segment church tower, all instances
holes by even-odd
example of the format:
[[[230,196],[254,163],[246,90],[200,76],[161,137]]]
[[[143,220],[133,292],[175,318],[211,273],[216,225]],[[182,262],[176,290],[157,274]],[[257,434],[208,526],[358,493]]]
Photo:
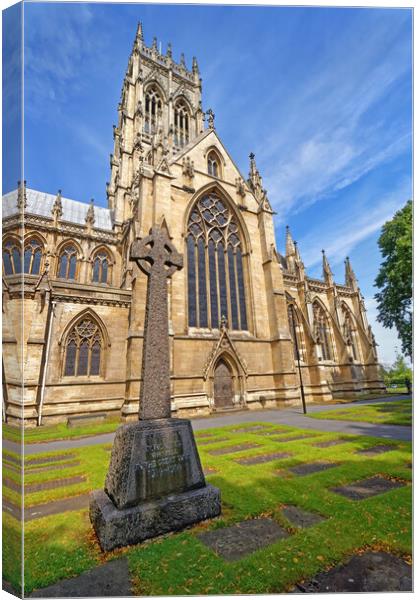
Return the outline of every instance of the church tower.
[[[201,94],[201,82],[197,60],[193,58],[191,71],[187,67],[183,53],[178,64],[173,60],[171,44],[168,44],[166,54],[160,54],[155,37],[150,48],[145,44],[141,22],[137,30],[122,88],[120,102],[118,106],[118,124],[114,128],[114,151],[110,158],[111,177],[107,187],[108,206],[114,213],[114,220],[117,228],[135,214],[136,192],[143,169],[165,170],[167,161],[197,137],[203,131],[205,116],[202,111]]]

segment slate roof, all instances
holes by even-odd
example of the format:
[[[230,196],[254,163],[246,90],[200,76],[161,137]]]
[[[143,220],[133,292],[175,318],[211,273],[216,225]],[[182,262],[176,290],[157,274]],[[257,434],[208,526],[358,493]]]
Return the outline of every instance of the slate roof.
[[[48,218],[52,218],[51,210],[57,195],[54,195],[26,188],[27,205],[26,212]],[[62,205],[63,211],[62,220],[81,225],[85,225],[85,217],[90,204],[62,197]],[[95,220],[94,227],[103,230],[112,230],[113,226],[113,215],[110,209],[94,205]],[[17,190],[14,190],[2,196],[2,211],[3,219],[18,213],[17,204]]]

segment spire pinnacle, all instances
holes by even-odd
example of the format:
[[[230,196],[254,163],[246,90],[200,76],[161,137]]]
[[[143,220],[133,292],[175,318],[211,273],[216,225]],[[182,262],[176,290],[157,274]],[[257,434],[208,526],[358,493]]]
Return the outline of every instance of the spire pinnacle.
[[[323,257],[322,259],[323,265],[323,274],[325,281],[328,285],[333,285],[333,274],[332,272],[324,249],[322,249],[322,253]]]
[[[357,282],[356,277],[351,265],[349,257],[346,257],[345,262],[345,284],[353,289],[357,289]]]
[[[172,45],[170,42],[167,44],[167,48],[166,55],[168,58],[172,58]]]
[[[289,226],[287,224],[286,229],[286,257],[293,256],[295,255],[296,251],[296,249],[292,237]]]
[[[195,74],[199,74],[199,69],[198,65],[197,58],[194,56],[192,60],[192,72]]]
[[[181,53],[180,61],[180,65],[186,69],[186,66],[185,57],[184,53]]]
[[[90,201],[90,205],[87,211],[85,221],[87,225],[93,226],[95,222],[94,204],[94,200],[93,197]]]
[[[141,21],[138,22],[138,23],[136,35],[136,40],[144,41],[143,40],[143,26]]]

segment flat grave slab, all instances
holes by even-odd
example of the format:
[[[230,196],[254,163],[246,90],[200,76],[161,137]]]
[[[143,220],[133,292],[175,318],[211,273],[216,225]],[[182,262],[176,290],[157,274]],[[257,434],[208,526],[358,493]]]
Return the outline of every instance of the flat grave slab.
[[[203,432],[199,431],[197,432],[194,431],[194,435],[195,439],[211,437],[211,436],[215,436],[217,434],[214,432]]]
[[[85,482],[86,479],[85,476],[77,476],[73,477],[37,483],[25,484],[24,489],[24,493],[30,493],[45,490],[57,489],[58,488],[79,483]],[[22,489],[22,486],[20,482],[17,482],[5,476],[3,479],[5,486],[14,491],[21,493]]]
[[[285,428],[274,428],[276,429],[272,429],[258,432],[258,435],[271,436],[288,434],[291,432]]]
[[[381,444],[376,446],[362,449],[357,451],[356,453],[359,454],[363,454],[369,456],[377,455],[383,453],[396,449],[394,448],[396,447],[383,444]]]
[[[290,467],[287,469],[296,475],[302,476],[322,471],[339,466],[339,463],[318,462],[314,463],[309,463],[297,465],[293,467]]]
[[[22,461],[21,457],[17,457],[13,455],[5,454],[3,454],[3,462],[8,462],[12,463],[16,465],[21,465]]]
[[[256,425],[252,426],[246,427],[245,426],[237,428],[230,430],[231,432],[236,433],[245,433],[260,432],[264,432],[268,429],[269,429],[267,426],[263,425]]]
[[[59,598],[94,597],[112,597],[131,596],[130,577],[128,566],[128,562],[126,558],[120,558],[94,568],[77,577],[60,581],[48,587],[36,590],[28,597],[39,598],[44,598],[48,597]]]
[[[280,452],[275,453],[256,456],[247,457],[234,460],[238,463],[242,465],[251,465],[262,464],[268,462],[274,461],[275,460],[287,458],[292,455],[288,453]]]
[[[328,571],[319,573],[311,580],[297,585],[293,592],[298,593],[318,593],[327,592],[331,593],[342,592],[381,592],[412,591],[412,567],[399,557],[383,552],[365,552],[364,554],[352,556],[349,561],[342,565],[337,566]]]
[[[200,446],[210,445],[211,444],[215,444],[219,442],[227,441],[231,441],[230,438],[226,437],[222,437],[220,438],[208,439],[197,440],[197,444]]]
[[[245,443],[243,444],[230,446],[212,450],[208,452],[210,454],[215,456],[222,455],[239,452],[249,449],[259,447],[260,445],[259,444]]]
[[[291,523],[295,527],[304,528],[312,526],[326,519],[325,517],[308,511],[293,505],[289,505],[282,508],[282,513]]]
[[[380,476],[376,476],[368,478],[347,485],[329,489],[332,491],[353,500],[359,500],[381,494],[393,489],[404,487],[406,484],[402,482],[390,480]]]
[[[32,458],[28,458],[26,461],[26,466],[43,464],[46,463],[53,463],[71,459],[75,458],[75,454],[56,454],[56,455],[44,457]]]
[[[210,548],[217,554],[227,561],[233,561],[238,560],[253,552],[271,544],[280,539],[284,539],[289,535],[286,530],[280,527],[273,519],[262,518],[244,521],[231,526],[203,533],[197,536],[200,541]]]
[[[75,467],[80,465],[80,461],[76,460],[75,461],[71,461],[63,463],[47,465],[42,467],[38,467],[27,469],[25,470],[31,474],[34,473],[48,472],[51,471],[58,470]]]
[[[294,441],[311,437],[311,434],[302,434],[304,435],[299,435],[283,437],[278,437],[272,438],[273,441],[278,442],[284,442],[282,443]]]
[[[349,440],[342,439],[339,439],[335,440],[330,440],[322,442],[320,442],[312,444],[313,446],[321,448],[326,448],[338,445],[349,442]]]

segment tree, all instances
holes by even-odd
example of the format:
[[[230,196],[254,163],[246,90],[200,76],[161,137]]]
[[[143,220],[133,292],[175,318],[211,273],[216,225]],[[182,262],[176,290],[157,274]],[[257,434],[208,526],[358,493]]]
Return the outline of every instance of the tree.
[[[377,320],[387,328],[395,327],[402,345],[403,354],[412,358],[412,203],[410,199],[401,210],[397,211],[392,219],[384,224],[378,243],[384,260],[381,265],[375,284],[380,290],[375,296],[378,308],[378,315]]]
[[[386,386],[395,385],[401,387],[405,385],[407,378],[410,382],[412,379],[412,372],[411,368],[407,365],[405,360],[403,356],[398,353],[394,362],[387,370],[382,367],[381,374],[383,378],[384,382]]]

